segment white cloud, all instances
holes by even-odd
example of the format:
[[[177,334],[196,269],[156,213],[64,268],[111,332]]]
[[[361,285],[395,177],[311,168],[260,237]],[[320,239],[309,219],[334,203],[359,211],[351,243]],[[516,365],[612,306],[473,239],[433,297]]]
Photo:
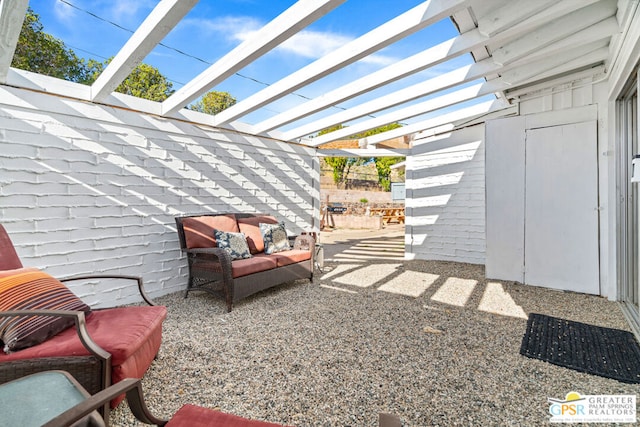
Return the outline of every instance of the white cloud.
[[[335,33],[322,32],[303,30],[292,37],[279,46],[280,49],[288,53],[292,53],[296,55],[308,58],[319,58],[335,50],[351,41],[351,38]]]
[[[78,8],[75,8],[66,3],[59,1],[53,2],[53,11],[57,19],[62,22],[69,23],[77,19],[88,20],[92,23],[95,18],[85,14],[78,9],[86,10],[99,16],[105,19],[113,21],[126,27],[134,25],[142,18],[146,17],[155,6],[155,2],[151,0],[139,0],[134,2],[130,0],[107,0],[96,2],[85,2],[74,0],[70,2]],[[132,26],[131,30],[137,29]]]
[[[67,4],[62,2],[56,1],[53,5],[53,11],[55,16],[57,20],[64,22],[68,22],[72,20],[76,17],[78,11]]]
[[[368,64],[380,66],[387,66],[400,60],[398,58],[377,54],[373,54],[375,55],[370,55],[362,59],[361,61]]]
[[[345,36],[340,34],[327,32],[320,32],[308,30],[303,30],[292,37],[280,45],[278,49],[287,53],[296,55],[307,58],[314,59],[320,58],[336,50],[354,40],[352,37]],[[378,54],[372,54],[360,60],[364,63],[381,66],[387,65],[396,60],[393,58]]]
[[[184,19],[184,24],[198,29],[202,34],[202,36],[210,37],[212,36],[221,37],[230,41],[241,42],[247,39],[253,34],[261,28],[262,24],[256,19],[249,17],[239,17],[230,16],[217,19]]]
[[[338,33],[302,30],[281,44],[277,49],[281,52],[309,59],[318,59],[352,41],[353,37],[346,36]],[[237,43],[250,39],[261,29],[264,23],[252,17],[240,16],[230,16],[213,20],[195,19],[189,20],[189,24],[197,27],[208,36],[215,35]],[[393,63],[396,59],[385,55],[375,54],[362,59],[362,62],[379,66]]]
[[[143,13],[145,17],[155,6],[154,2],[146,0],[147,1],[140,0],[133,2],[129,0],[112,0],[105,3],[104,11],[117,22],[129,22],[131,19],[137,17],[139,13]]]

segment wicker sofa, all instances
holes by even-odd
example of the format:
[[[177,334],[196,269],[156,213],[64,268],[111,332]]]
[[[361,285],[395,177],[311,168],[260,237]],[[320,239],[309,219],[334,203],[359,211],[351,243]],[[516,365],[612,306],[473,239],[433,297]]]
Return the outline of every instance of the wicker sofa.
[[[162,338],[162,326],[167,314],[166,307],[155,305],[145,293],[142,279],[134,276],[112,275],[79,276],[58,280],[37,269],[23,266],[4,227],[0,224],[0,307],[11,306],[15,308],[0,308],[0,333],[5,334],[9,328],[14,328],[22,320],[35,315],[56,320],[67,319],[68,327],[63,325],[60,332],[45,331],[48,337],[42,342],[9,352],[8,342],[0,341],[7,351],[0,350],[0,384],[31,374],[55,369],[67,371],[88,391],[94,394],[126,378],[142,378],[158,353]],[[100,309],[74,310],[57,307],[61,299],[58,294],[47,299],[52,302],[43,304],[45,293],[56,287],[56,292],[65,292],[64,282],[80,280],[101,280],[106,279],[122,282],[135,282],[142,297],[148,305]],[[102,408],[102,415],[108,420],[109,409],[114,407],[123,399],[123,395],[114,399]],[[35,296],[31,300],[25,299],[16,304],[16,299],[28,294]],[[33,287],[18,289],[25,284]],[[28,282],[29,277],[38,279]],[[38,296],[38,288],[43,290]]]
[[[296,236],[291,249],[269,254],[264,253],[264,243],[260,230],[260,224],[278,224],[275,217],[260,213],[215,213],[200,215],[181,216],[175,218],[181,250],[187,255],[189,276],[185,297],[193,290],[204,291],[222,297],[226,301],[227,311],[231,312],[234,303],[260,291],[283,283],[305,278],[313,281],[313,275],[315,240],[309,235]],[[233,259],[225,249],[219,247],[214,236],[214,230],[244,234],[252,256],[247,259]]]

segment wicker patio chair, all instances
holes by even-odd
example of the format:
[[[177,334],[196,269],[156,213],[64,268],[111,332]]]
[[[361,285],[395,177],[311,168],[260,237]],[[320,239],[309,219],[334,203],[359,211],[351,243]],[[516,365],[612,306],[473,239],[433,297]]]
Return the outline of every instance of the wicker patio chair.
[[[162,322],[166,316],[166,308],[155,304],[145,293],[142,279],[136,276],[99,274],[78,276],[58,280],[63,282],[92,279],[113,279],[135,281],[141,296],[150,307],[129,307],[109,309],[93,309],[88,327],[84,312],[80,311],[37,309],[0,311],[0,321],[7,317],[40,315],[71,318],[74,322],[75,332],[70,328],[49,339],[44,343],[10,354],[0,353],[0,384],[42,371],[57,370],[67,371],[90,393],[96,393],[125,377],[130,377],[133,370],[141,377],[156,355],[160,346]],[[115,359],[112,354],[104,349],[105,344],[98,344],[95,340],[95,327],[93,339],[90,332],[92,317],[98,317],[104,323],[109,319],[121,317],[121,315],[153,319],[146,326],[146,335],[139,335],[138,341],[131,344],[136,346],[129,356],[118,356],[125,361],[114,370]],[[23,269],[23,265],[5,228],[0,223],[0,272]],[[58,350],[48,354],[38,348],[58,339],[63,336],[68,340],[82,343],[69,354],[63,354],[67,349]],[[108,400],[101,409],[101,415],[108,419],[110,406]],[[111,401],[111,407],[115,407],[123,398],[122,396]],[[126,353],[128,349],[118,348],[119,353]],[[110,324],[100,324],[105,331]]]

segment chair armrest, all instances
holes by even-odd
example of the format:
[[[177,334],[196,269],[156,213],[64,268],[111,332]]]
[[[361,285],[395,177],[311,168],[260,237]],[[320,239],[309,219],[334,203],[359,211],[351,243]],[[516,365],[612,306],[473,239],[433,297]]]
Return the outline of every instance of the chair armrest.
[[[142,278],[137,276],[121,275],[94,274],[92,275],[87,275],[68,277],[70,278],[58,279],[62,282],[81,280],[97,279],[101,279],[105,278],[110,279],[116,279],[133,280],[137,281],[138,290],[140,294],[144,300],[148,305],[153,306],[157,305],[145,292]]]
[[[77,334],[84,347],[91,353],[104,361],[110,361],[111,357],[111,354],[99,346],[91,337],[88,332],[86,324],[85,313],[81,311],[63,310],[29,309],[31,310],[20,310],[0,311],[0,317],[29,316],[39,315],[40,316],[65,317],[70,317],[74,319]]]
[[[57,427],[68,426],[88,415],[95,410],[100,408],[114,398],[126,392],[127,401],[134,416],[139,420],[147,424],[152,424],[160,426],[164,426],[168,421],[157,418],[153,415],[149,411],[144,400],[140,379],[131,378],[127,378],[99,392],[59,415],[43,425],[46,427]]]

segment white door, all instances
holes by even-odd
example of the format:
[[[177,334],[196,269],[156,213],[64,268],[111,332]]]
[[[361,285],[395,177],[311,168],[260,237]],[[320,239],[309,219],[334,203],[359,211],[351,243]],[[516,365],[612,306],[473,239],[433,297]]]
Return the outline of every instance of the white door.
[[[598,230],[597,135],[596,121],[527,130],[525,148],[525,242],[524,277],[527,284],[600,295],[599,282]]]

